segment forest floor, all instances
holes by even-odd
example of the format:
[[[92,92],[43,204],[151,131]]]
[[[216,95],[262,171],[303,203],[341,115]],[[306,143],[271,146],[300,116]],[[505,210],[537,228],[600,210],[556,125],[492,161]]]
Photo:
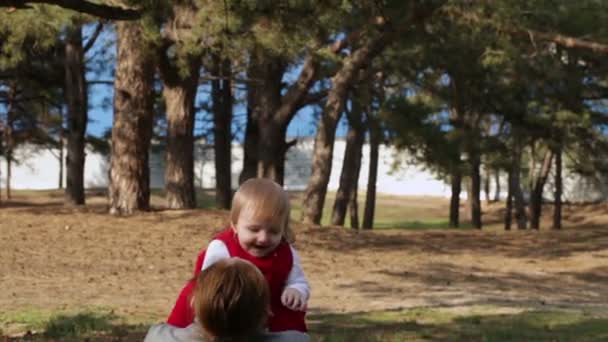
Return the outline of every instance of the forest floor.
[[[568,340],[567,335],[590,340],[608,338],[608,204],[570,205],[564,207],[564,230],[549,231],[551,208],[546,206],[541,231],[504,231],[499,227],[504,205],[497,203],[483,207],[488,229],[443,229],[449,200],[440,198],[382,196],[379,201],[379,222],[384,229],[361,231],[331,226],[311,227],[292,222],[297,238],[296,246],[313,289],[309,305],[309,322],[313,338],[321,340],[380,340],[400,340],[407,337],[416,340],[482,340],[500,334],[498,340],[509,340],[512,328],[518,330],[528,323],[533,339]],[[0,335],[50,340],[90,335],[91,340],[141,340],[149,324],[163,321],[167,316],[181,287],[191,274],[195,257],[214,234],[227,224],[228,212],[211,209],[165,211],[160,196],[153,197],[153,211],[126,218],[108,216],[103,192],[89,192],[85,208],[67,208],[62,205],[62,193],[56,191],[16,192],[11,202],[3,199],[0,209]]]

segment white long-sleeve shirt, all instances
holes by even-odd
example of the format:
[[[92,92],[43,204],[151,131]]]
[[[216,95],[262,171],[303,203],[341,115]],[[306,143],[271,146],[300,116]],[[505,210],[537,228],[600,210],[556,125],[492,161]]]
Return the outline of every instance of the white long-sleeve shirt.
[[[307,301],[310,295],[310,287],[302,268],[299,255],[294,248],[290,245],[293,258],[293,264],[288,276],[286,283],[286,288],[292,288],[297,290],[302,293]],[[229,258],[231,257],[227,248],[223,241],[215,239],[211,241],[206,250],[205,256],[201,270],[204,270],[219,260]]]

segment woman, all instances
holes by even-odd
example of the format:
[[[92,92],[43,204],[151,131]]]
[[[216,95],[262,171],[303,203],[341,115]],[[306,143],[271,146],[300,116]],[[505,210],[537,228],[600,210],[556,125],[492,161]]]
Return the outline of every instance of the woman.
[[[304,333],[293,331],[273,333],[264,332],[264,328],[270,312],[270,295],[268,285],[265,278],[257,268],[248,262],[237,258],[232,258],[219,261],[200,273],[196,280],[192,280],[190,285],[194,287],[192,303],[196,316],[196,321],[185,328],[179,328],[166,324],[161,324],[151,327],[144,342],[217,342],[222,341],[239,342],[244,341],[281,342],[285,341],[304,342],[310,341],[310,337]]]

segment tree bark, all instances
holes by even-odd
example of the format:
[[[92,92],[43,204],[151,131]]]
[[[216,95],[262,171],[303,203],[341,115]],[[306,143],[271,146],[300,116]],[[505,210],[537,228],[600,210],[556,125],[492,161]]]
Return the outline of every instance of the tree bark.
[[[511,230],[513,205],[513,192],[514,186],[513,181],[512,170],[508,170],[508,190],[506,201],[504,221],[504,229],[507,230]]]
[[[65,195],[65,203],[69,205],[85,205],[84,177],[85,155],[85,137],[88,120],[88,94],[85,76],[85,65],[81,25],[76,25],[68,29],[65,47],[65,95],[67,107],[67,150],[66,165],[67,171]]]
[[[369,138],[370,150],[369,169],[364,214],[362,228],[370,231],[373,227],[375,213],[376,193],[376,188],[379,157],[379,149],[382,138],[382,133],[379,122],[375,118],[370,115],[368,116],[369,128]]]
[[[480,174],[480,156],[479,151],[475,148],[470,149],[469,161],[471,169],[471,222],[473,226],[478,229],[482,229],[481,212],[480,187],[481,183]]]
[[[346,58],[341,69],[332,77],[332,87],[329,92],[326,104],[318,126],[315,138],[311,171],[311,176],[305,192],[302,208],[302,221],[306,223],[319,224],[321,219],[331,170],[336,127],[342,113],[344,100],[348,89],[352,82],[358,70],[383,51],[394,36],[384,32],[378,36],[368,41]]]
[[[545,153],[543,159],[543,163],[536,178],[535,176],[534,185],[531,193],[530,200],[530,213],[531,217],[530,222],[531,229],[536,229],[537,231],[540,227],[540,220],[542,212],[542,204],[543,198],[542,198],[544,186],[550,171],[554,152],[549,149]]]
[[[285,142],[285,134],[281,129],[280,125],[273,116],[280,106],[281,98],[282,78],[287,66],[285,62],[282,58],[269,56],[265,51],[264,56],[260,58],[262,72],[258,78],[263,80],[258,90],[257,112],[258,124],[258,138],[257,151],[256,176],[262,178],[269,178],[280,184],[283,184],[283,179],[279,179],[279,173],[276,167],[276,162]]]
[[[281,184],[283,180],[279,178],[272,159],[277,157],[276,153],[272,154],[272,149],[281,149],[280,145],[285,143],[284,136],[281,141],[280,129],[273,120],[272,115],[279,109],[281,98],[282,78],[287,66],[283,59],[272,55],[262,47],[255,47],[252,52],[248,73],[250,81],[248,88],[248,116],[244,148],[243,170],[239,178],[240,184],[250,178],[259,177],[271,178]],[[269,146],[271,150],[264,150]]]
[[[560,145],[556,147],[555,156],[555,185],[554,200],[554,204],[553,229],[561,229],[562,224],[562,199],[561,201],[563,184],[562,175],[562,146]]]
[[[459,218],[460,198],[461,190],[462,176],[461,171],[459,165],[453,166],[451,177],[451,190],[450,209],[449,216],[450,220],[449,225],[450,227],[455,228],[459,227]]]
[[[142,14],[140,10],[131,9],[114,6],[110,6],[89,1],[79,0],[0,0],[0,7],[29,8],[29,3],[38,3],[58,6],[67,9],[73,10],[82,13],[90,14],[96,16],[107,19],[118,20],[132,20],[140,18]]]
[[[515,217],[519,230],[523,230],[527,229],[527,216],[525,208],[525,203],[521,186],[521,164],[523,148],[521,141],[515,141],[514,154],[511,166],[511,180],[515,213]],[[516,134],[515,139],[521,139]]]
[[[9,200],[12,198],[11,191],[12,166],[14,142],[13,131],[14,119],[13,112],[15,108],[15,104],[17,91],[17,87],[14,82],[9,85],[7,104],[6,124],[4,128],[4,150],[6,162],[6,180],[5,184],[6,194],[6,199]]]
[[[187,209],[196,207],[196,200],[194,184],[194,164],[193,160],[194,142],[193,134],[195,115],[194,103],[198,86],[200,63],[200,58],[193,58],[189,61],[188,70],[188,76],[181,78],[176,70],[167,70],[161,74],[173,72],[173,77],[163,76],[163,96],[165,100],[167,121],[167,142],[165,175],[166,199],[166,204],[169,209]]]
[[[153,122],[153,107],[154,95],[153,90],[154,68],[154,61],[150,53],[152,47],[147,43],[140,23],[122,22],[117,24],[117,56],[116,73],[114,87],[114,122],[112,130],[112,146],[109,193],[110,213],[115,214],[131,214],[136,211],[149,210],[150,191],[149,182],[149,151]]]
[[[11,190],[12,168],[12,159],[13,157],[12,148],[10,149],[7,148],[6,155],[6,184],[5,182],[6,196],[7,200],[10,200],[12,197]]]
[[[353,188],[351,192],[348,207],[350,222],[350,228],[358,230],[360,227],[359,218],[358,211],[359,213],[358,202],[358,181],[354,185],[353,183]],[[359,177],[360,167],[360,162],[359,167],[357,171],[357,177],[356,175],[357,181]]]
[[[179,52],[180,39],[178,31],[186,28],[194,18],[194,9],[190,3],[173,4],[173,15],[167,29],[164,32],[166,43],[158,49],[158,69],[163,82],[163,96],[166,107],[167,131],[167,140],[165,178],[165,197],[167,209],[190,209],[196,207],[196,193],[194,185],[194,138],[195,104],[201,65],[201,57],[199,53],[188,54],[184,53],[178,56],[170,57],[167,52],[172,43]],[[177,59],[182,59],[183,63],[179,67]]]
[[[349,128],[346,139],[346,144],[338,190],[336,196],[333,207],[332,216],[332,225],[344,226],[347,208],[352,199],[352,194],[356,191],[361,161],[362,151],[365,135],[362,119],[363,113],[363,107],[359,101],[366,98],[366,96],[357,91],[351,99],[352,111],[346,111],[349,123]]]
[[[60,133],[59,142],[59,154],[58,158],[59,166],[58,185],[58,189],[63,189],[63,185],[64,163],[64,140],[63,135],[64,134]]]
[[[497,168],[494,173],[495,187],[494,201],[496,202],[500,201],[500,193],[501,189],[500,184],[500,169]]]
[[[464,215],[464,220],[470,222],[472,222],[472,185],[470,176],[464,176],[463,179],[464,187],[467,194],[467,197],[465,202]]]
[[[212,81],[213,120],[214,118],[214,146],[216,181],[216,204],[219,208],[226,209],[230,209],[232,192],[231,181],[232,170],[231,165],[231,147],[232,137],[231,126],[233,114],[232,84],[231,77],[231,60],[222,58],[218,55],[213,55],[213,61],[214,67],[213,69],[214,75],[219,76]]]
[[[258,97],[257,94],[259,86],[256,81],[256,73],[257,63],[255,59],[255,55],[251,55],[247,75],[250,81],[247,86],[247,107],[246,112],[247,118],[243,148],[243,165],[241,173],[239,177],[239,185],[251,178],[255,178],[257,173],[257,156],[259,136],[257,113],[258,115],[257,104]]]
[[[485,169],[486,173],[485,171],[483,179],[484,185],[484,190],[486,202],[488,205],[491,201],[490,196],[490,184],[491,172],[490,168],[486,166]]]
[[[287,68],[287,64],[283,58],[272,56],[262,48],[256,49],[257,56],[253,60],[259,63],[256,79],[263,79],[264,81],[258,88],[255,93],[258,98],[255,102],[258,133],[256,173],[256,177],[270,178],[280,184],[284,183],[284,166],[286,153],[293,144],[286,142],[287,126],[303,103],[304,99],[317,76],[318,70],[318,64],[314,56],[310,53],[305,59],[304,64],[297,79],[281,97],[282,85],[282,77]]]

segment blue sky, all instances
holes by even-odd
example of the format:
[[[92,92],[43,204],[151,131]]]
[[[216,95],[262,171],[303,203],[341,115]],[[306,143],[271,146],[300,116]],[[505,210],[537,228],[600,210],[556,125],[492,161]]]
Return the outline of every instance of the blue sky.
[[[87,53],[87,57],[93,63],[97,63],[103,66],[104,71],[99,74],[88,72],[86,80],[90,82],[89,89],[89,123],[86,133],[96,136],[100,136],[112,126],[113,114],[112,104],[113,88],[111,83],[95,83],[95,81],[113,81],[113,65],[115,60],[116,48],[114,41],[114,31],[106,29],[100,36],[91,50]],[[309,106],[299,111],[289,125],[287,135],[291,137],[309,137],[315,135],[317,124],[314,119],[313,108]],[[242,141],[242,134],[238,134],[236,127],[245,124],[245,106],[241,104],[234,107],[234,130],[237,134],[237,140]],[[196,102],[198,103],[208,101],[208,86],[200,86]],[[297,76],[300,68],[294,68],[284,76],[284,81],[291,83]],[[344,136],[347,129],[344,119],[339,126],[337,136]],[[85,41],[94,27],[88,26],[85,30]],[[201,131],[202,124],[198,121],[196,130]],[[205,113],[197,113],[197,119],[202,118]],[[245,95],[237,93],[237,97]]]

